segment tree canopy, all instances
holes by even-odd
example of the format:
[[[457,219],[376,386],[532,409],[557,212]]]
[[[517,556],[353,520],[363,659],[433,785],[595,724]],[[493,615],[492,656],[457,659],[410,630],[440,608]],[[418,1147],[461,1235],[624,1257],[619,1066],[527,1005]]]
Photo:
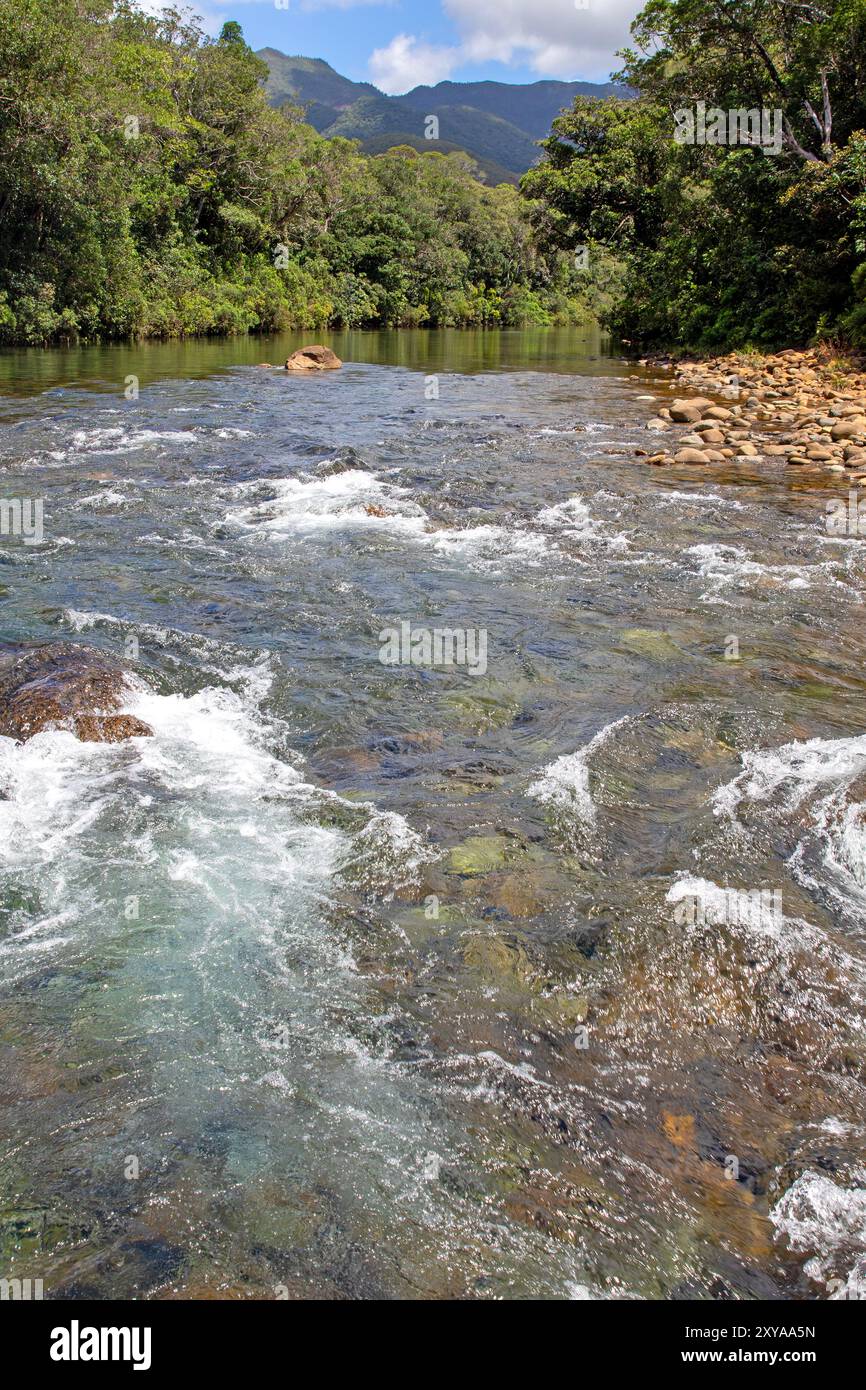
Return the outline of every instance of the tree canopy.
[[[485,187],[467,155],[400,148],[367,158],[353,141],[320,137],[294,106],[271,110],[264,94],[267,67],[248,49],[238,22],[228,20],[216,41],[206,37],[189,13],[146,14],[124,0],[0,0],[0,341],[34,343],[76,338],[264,331],[331,324],[473,324],[546,323],[586,314],[580,299],[581,279],[564,253],[533,240],[525,203],[512,186]]]
[[[597,264],[613,258],[620,268],[619,291],[608,312],[611,325],[635,340],[708,346],[793,343],[832,335],[866,344],[866,0],[650,0],[632,25],[634,46],[623,54],[621,78],[639,91],[635,102],[579,100],[555,122],[543,162],[525,176],[521,187],[530,201],[536,234],[549,235],[560,248],[590,244]],[[675,138],[678,113],[698,110],[741,113],[735,141],[724,124],[729,143],[679,143]],[[779,141],[772,149],[742,135],[750,110],[778,124]]]

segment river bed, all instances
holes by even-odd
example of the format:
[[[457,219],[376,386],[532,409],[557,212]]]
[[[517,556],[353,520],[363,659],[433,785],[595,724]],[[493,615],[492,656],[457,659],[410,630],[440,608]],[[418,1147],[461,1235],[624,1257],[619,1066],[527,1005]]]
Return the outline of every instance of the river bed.
[[[42,543],[0,537],[0,635],[6,640],[81,640],[130,662],[140,684],[132,705],[156,735],[109,747],[46,732],[22,746],[0,737],[0,1275],[39,1278],[52,1298],[795,1299],[866,1297],[864,578],[863,541],[827,535],[822,487],[753,465],[655,470],[636,459],[653,406],[671,393],[664,373],[625,361],[595,335],[544,332],[329,335],[345,367],[307,379],[264,370],[303,339],[130,346],[0,356],[0,496],[43,502]],[[447,666],[400,639],[409,633],[464,633],[468,660]]]

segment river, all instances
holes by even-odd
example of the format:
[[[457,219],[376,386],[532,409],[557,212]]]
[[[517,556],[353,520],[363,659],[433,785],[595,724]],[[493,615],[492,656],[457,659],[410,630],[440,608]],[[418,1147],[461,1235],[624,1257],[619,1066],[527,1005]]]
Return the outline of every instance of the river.
[[[625,361],[591,333],[525,332],[328,334],[345,367],[309,378],[269,372],[303,337],[4,353],[0,358],[0,497],[42,501],[42,543],[0,537],[0,634],[6,640],[81,640],[129,661],[141,682],[133,704],[156,736],[107,747],[48,732],[22,746],[0,737],[0,1275],[41,1278],[50,1298],[821,1298],[866,1295],[864,1036],[866,874],[863,541],[827,536],[822,489],[746,463],[719,469],[650,469],[635,458],[653,402],[671,394],[665,373]],[[466,662],[447,665],[400,635],[462,633]]]

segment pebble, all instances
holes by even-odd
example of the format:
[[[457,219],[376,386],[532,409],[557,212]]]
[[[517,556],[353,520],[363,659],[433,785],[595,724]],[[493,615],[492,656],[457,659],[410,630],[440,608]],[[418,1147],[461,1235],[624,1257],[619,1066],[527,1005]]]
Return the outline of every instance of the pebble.
[[[681,393],[663,405],[660,397],[652,397],[654,414],[645,428],[665,433],[673,423],[692,427],[679,439],[677,450],[640,451],[651,465],[723,463],[748,460],[796,467],[814,472],[843,474],[847,484],[853,477],[851,469],[866,470],[866,361],[857,357],[839,358],[828,347],[755,356],[732,353],[699,361],[648,360],[646,366],[670,368]],[[701,387],[722,399],[700,394]]]

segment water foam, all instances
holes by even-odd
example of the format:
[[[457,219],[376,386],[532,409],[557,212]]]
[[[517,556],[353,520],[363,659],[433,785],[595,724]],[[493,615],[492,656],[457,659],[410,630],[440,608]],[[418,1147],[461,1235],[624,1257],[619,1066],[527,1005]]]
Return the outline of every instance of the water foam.
[[[152,444],[168,443],[174,445],[188,445],[196,442],[197,435],[195,430],[184,431],[172,430],[128,429],[121,427],[105,427],[74,431],[71,440],[72,451],[116,455]]]
[[[866,735],[833,740],[816,738],[800,742],[792,742],[775,749],[746,752],[742,757],[743,771],[734,779],[717,790],[713,798],[714,814],[732,819],[743,800],[778,803],[787,811],[793,811],[805,801],[811,799],[820,788],[848,783],[866,768]]]
[[[629,548],[629,542],[624,533],[608,534],[600,521],[592,516],[589,508],[580,496],[576,495],[550,507],[542,509],[537,515],[536,520],[540,525],[559,531],[570,539],[593,542],[615,549],[624,550]]]
[[[269,653],[222,672],[242,689],[210,685],[192,695],[160,695],[133,679],[125,708],[146,722],[155,734],[114,745],[83,743],[66,731],[44,731],[24,744],[0,736],[0,871],[10,882],[25,884],[32,906],[19,912],[1,947],[4,953],[52,949],[75,941],[84,950],[86,922],[107,912],[106,876],[132,894],[143,877],[157,873],[161,880],[194,893],[211,915],[253,918],[262,932],[284,912],[313,912],[348,866],[362,865],[365,883],[383,894],[414,878],[427,853],[421,836],[397,813],[378,810],[372,803],[347,802],[306,782],[300,770],[272,752],[275,731],[258,708],[272,681]],[[333,801],[340,802],[348,828],[317,824],[319,809]],[[103,864],[107,844],[114,847]]]
[[[703,543],[686,548],[685,554],[694,557],[699,575],[710,582],[710,587],[702,596],[702,601],[713,603],[725,602],[725,595],[731,591],[744,589],[751,584],[763,582],[764,586],[794,590],[808,588],[819,567],[765,564],[754,560],[741,547],[718,543]]]
[[[801,1253],[813,1252],[803,1271],[816,1282],[823,1284],[831,1300],[866,1299],[866,1187],[842,1187],[823,1174],[809,1170],[802,1173],[771,1210],[770,1216],[778,1238],[786,1238],[791,1249]]]
[[[552,548],[544,537],[519,528],[513,529],[490,524],[472,527],[436,530],[428,533],[423,539],[438,553],[449,558],[457,558],[484,569],[500,571],[504,560],[519,559],[530,565],[539,565]]]
[[[713,798],[714,814],[737,826],[737,811],[745,801],[767,806],[769,814],[788,815],[808,805],[809,829],[798,841],[787,863],[796,877],[806,888],[829,894],[836,907],[859,923],[866,903],[866,804],[851,796],[851,785],[866,772],[866,735],[833,740],[819,739],[790,743],[775,750],[748,752],[743,757],[743,772],[717,790]]]
[[[541,774],[527,789],[527,795],[543,804],[570,812],[581,822],[591,825],[596,821],[596,808],[589,789],[589,759],[604,744],[614,731],[628,722],[629,716],[624,716],[602,728],[584,747],[571,754],[561,756],[543,770]]]
[[[395,484],[384,483],[366,470],[352,469],[324,477],[287,478],[264,484],[259,481],[240,484],[233,490],[238,498],[263,492],[267,495],[244,506],[233,508],[225,518],[226,522],[239,528],[279,538],[359,528],[413,536],[424,532],[428,519],[421,508],[406,498],[407,490]]]
[[[847,1045],[862,1048],[866,1029],[866,968],[862,959],[848,951],[843,943],[806,920],[782,912],[783,890],[729,888],[686,873],[679,875],[666,894],[666,902],[674,908],[672,941],[684,939],[704,956],[729,955],[733,943],[741,942],[746,954],[739,967],[747,984],[738,1005],[762,1040],[794,1050],[799,1058],[808,1057],[818,1068],[834,1071]]]

